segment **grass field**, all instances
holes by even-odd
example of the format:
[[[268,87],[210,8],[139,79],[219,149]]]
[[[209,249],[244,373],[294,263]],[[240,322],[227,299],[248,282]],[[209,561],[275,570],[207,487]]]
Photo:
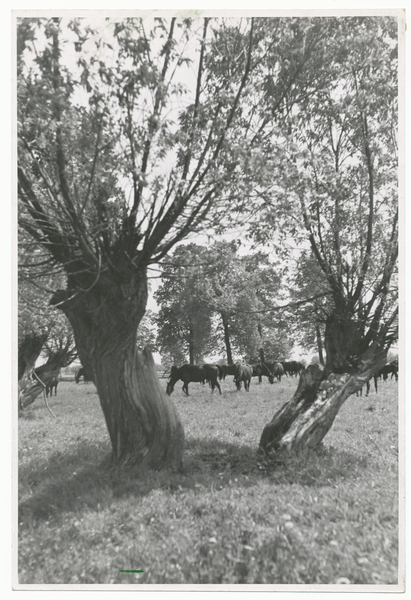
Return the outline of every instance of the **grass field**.
[[[172,396],[185,427],[186,443],[184,467],[181,473],[148,473],[137,476],[129,471],[116,472],[107,468],[104,461],[110,450],[107,431],[93,384],[60,383],[57,397],[49,401],[56,419],[49,414],[40,398],[19,420],[19,584],[398,584],[398,410],[397,385],[389,380],[377,395],[372,391],[368,398],[352,396],[347,400],[325,440],[323,452],[277,461],[264,461],[255,453],[264,426],[296,389],[297,379],[286,378],[280,383],[258,385],[253,378],[249,393],[236,391],[231,378],[222,383],[222,397],[199,384],[190,384],[190,398],[183,397],[179,381]],[[142,570],[142,573],[124,573],[120,570]]]

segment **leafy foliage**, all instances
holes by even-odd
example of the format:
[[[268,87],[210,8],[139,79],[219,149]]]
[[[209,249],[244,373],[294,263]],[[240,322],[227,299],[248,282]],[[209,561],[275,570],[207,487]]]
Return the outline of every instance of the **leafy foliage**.
[[[171,364],[181,365],[187,361],[191,364],[198,364],[202,362],[205,355],[213,351],[215,346],[215,337],[212,331],[212,312],[201,292],[201,287],[204,276],[204,249],[194,244],[179,246],[172,255],[163,261],[163,274],[164,282],[155,293],[155,297],[160,305],[160,309],[156,319],[158,330],[158,344],[162,354],[169,355]]]
[[[258,357],[260,348],[267,348],[268,355],[288,356],[289,348],[280,318],[273,316],[272,308],[281,296],[279,276],[266,255],[260,252],[248,255],[239,254],[239,241],[219,241],[208,247],[191,244],[178,247],[172,256],[163,262],[163,274],[164,282],[155,295],[161,307],[157,319],[159,330],[159,343],[162,350],[172,355],[176,364],[186,361],[188,356],[195,362],[199,362],[208,354],[225,354],[229,356],[232,351],[241,356]]]

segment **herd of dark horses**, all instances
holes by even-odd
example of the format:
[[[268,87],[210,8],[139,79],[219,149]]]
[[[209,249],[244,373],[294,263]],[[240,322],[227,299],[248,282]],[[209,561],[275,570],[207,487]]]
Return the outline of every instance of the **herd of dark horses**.
[[[299,375],[305,367],[299,361],[290,361],[288,362],[259,363],[254,365],[250,365],[246,363],[238,363],[231,365],[208,364],[200,365],[202,366],[186,364],[178,368],[175,366],[171,367],[170,378],[167,384],[166,392],[169,396],[173,392],[175,385],[179,380],[183,381],[183,391],[188,397],[188,384],[193,382],[202,383],[209,383],[213,391],[217,388],[221,395],[221,388],[219,381],[224,380],[227,375],[233,377],[237,390],[241,390],[242,384],[244,384],[244,389],[248,392],[252,377],[258,377],[261,384],[262,377],[266,376],[270,383],[274,383],[275,378],[281,382],[281,377],[285,375],[290,376]]]
[[[378,380],[381,379],[384,381],[388,380],[389,375],[391,375],[391,379],[394,377],[397,383],[398,379],[398,362],[399,361],[395,360],[390,363],[384,366],[373,376],[374,382],[375,392],[378,393]],[[368,396],[370,389],[371,384],[370,383],[371,380],[368,380],[365,385],[366,385],[366,396]],[[362,389],[358,394],[362,395]]]
[[[178,368],[174,366],[171,368],[169,380],[167,384],[166,392],[169,396],[174,390],[175,385],[179,380],[183,381],[183,391],[188,397],[188,384],[193,382],[202,383],[209,383],[213,391],[217,388],[220,394],[222,393],[219,381],[224,380],[227,376],[233,376],[233,380],[238,391],[240,391],[243,383],[245,391],[249,391],[250,384],[252,377],[258,377],[261,384],[263,375],[267,377],[270,383],[274,383],[275,378],[280,382],[283,375],[290,376],[299,376],[305,367],[298,361],[263,363],[252,365],[243,362],[232,365],[206,364],[200,366],[194,365],[186,364]],[[390,374],[398,382],[398,361],[395,360],[389,364],[384,366],[373,376],[376,394],[378,391],[378,379],[382,379],[386,382]],[[370,381],[366,381],[366,395],[368,395],[370,388]]]
[[[271,384],[276,380],[281,381],[281,376],[299,376],[304,369],[303,364],[297,361],[286,361],[282,362],[268,362],[251,365],[243,362],[230,365],[209,364],[195,365],[186,364],[179,368],[175,366],[171,367],[170,376],[165,393],[171,395],[178,380],[183,380],[183,392],[188,396],[188,384],[196,382],[204,384],[208,382],[214,392],[216,387],[221,395],[220,381],[225,380],[226,376],[232,376],[238,392],[244,383],[244,390],[249,391],[250,384],[252,377],[258,377],[259,383],[263,382],[261,377],[266,376]],[[373,377],[374,381],[375,392],[378,393],[378,379],[386,381],[390,375],[398,382],[398,360],[394,361],[380,369]],[[47,396],[57,395],[57,387],[61,378],[59,373],[48,384],[45,390]],[[91,381],[84,368],[81,366],[74,377],[77,384],[82,376],[85,382]],[[370,390],[370,379],[366,384],[366,397]]]

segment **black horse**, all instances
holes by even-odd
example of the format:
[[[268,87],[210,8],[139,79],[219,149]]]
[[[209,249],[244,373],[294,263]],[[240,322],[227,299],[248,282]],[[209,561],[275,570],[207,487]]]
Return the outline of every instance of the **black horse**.
[[[259,383],[262,383],[262,375],[267,376],[268,379],[271,384],[274,380],[274,376],[271,369],[270,368],[269,364],[265,363],[259,363],[254,365],[250,365],[253,369],[253,377],[257,375],[259,379]]]
[[[53,396],[53,388],[54,390],[54,395],[57,396],[57,387],[60,380],[60,372],[59,374],[53,377],[46,386],[46,397],[51,396]]]
[[[287,361],[281,363],[284,369],[285,374],[288,376],[288,375],[293,376],[298,376],[304,369],[305,368],[303,364],[297,361]]]
[[[167,385],[166,392],[169,396],[173,392],[176,382],[181,379],[184,383],[182,388],[184,393],[189,397],[188,388],[188,384],[192,382],[196,382],[200,383],[204,381],[209,381],[213,392],[216,386],[221,394],[221,388],[218,382],[219,370],[216,365],[207,365],[199,366],[186,364],[178,368],[172,365],[170,375],[170,379]]]
[[[231,375],[235,376],[236,370],[236,366],[235,364],[233,365],[221,365],[222,375],[223,380],[225,380],[226,375]]]
[[[383,381],[387,381],[390,373],[391,375],[391,380],[394,376],[397,382],[398,380],[398,362],[394,361],[386,365],[381,368],[375,373],[373,377],[374,381],[375,393],[378,394],[378,380],[382,378]],[[369,394],[370,388],[370,383],[371,379],[366,382],[366,396],[370,395]],[[356,393],[357,396],[360,395],[362,396],[362,389]]]
[[[205,363],[201,366],[208,367],[216,367],[218,371],[218,378],[221,382],[222,379],[224,379],[224,373],[221,365],[217,364],[213,364]]]
[[[236,366],[235,381],[238,392],[241,388],[241,383],[244,382],[244,387],[246,391],[249,391],[250,382],[253,375],[253,367],[247,364],[238,364]]]

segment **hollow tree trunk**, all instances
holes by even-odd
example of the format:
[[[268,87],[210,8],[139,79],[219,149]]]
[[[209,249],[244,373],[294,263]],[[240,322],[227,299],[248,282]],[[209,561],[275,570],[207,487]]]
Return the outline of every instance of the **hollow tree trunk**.
[[[371,346],[359,363],[356,371],[337,373],[329,373],[319,365],[311,365],[302,372],[297,389],[292,399],[284,405],[274,416],[270,423],[265,426],[260,441],[259,448],[266,453],[273,451],[278,452],[282,450],[297,451],[308,448],[315,448],[319,446],[332,425],[337,414],[345,400],[351,395],[362,388],[366,381],[386,363],[386,351]]]
[[[93,376],[111,441],[113,461],[119,465],[146,467],[157,469],[168,466],[177,467],[181,465],[184,442],[184,431],[174,404],[162,389],[158,379],[153,359],[148,348],[141,352],[137,348],[137,327],[144,313],[147,299],[147,287],[145,274],[137,273],[121,280],[104,274],[93,288],[83,295],[79,292],[71,300],[70,279],[67,292],[60,291],[55,294],[52,302],[64,310],[72,326],[81,363]]]

